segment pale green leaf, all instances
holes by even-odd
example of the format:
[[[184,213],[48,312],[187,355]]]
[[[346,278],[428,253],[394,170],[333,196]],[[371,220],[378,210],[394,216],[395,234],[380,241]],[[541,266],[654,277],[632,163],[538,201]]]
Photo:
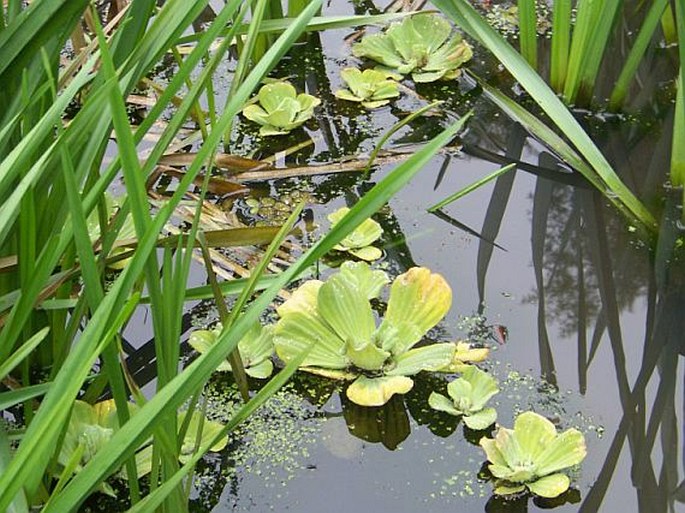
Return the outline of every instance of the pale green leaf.
[[[364,37],[360,42],[356,43],[352,46],[352,52],[355,57],[366,57],[385,65],[393,69],[398,69],[404,65],[402,57],[397,53],[391,40],[384,34],[373,34]]]
[[[294,312],[304,312],[313,315],[317,315],[318,293],[323,282],[318,280],[308,280],[293,292],[290,298],[277,308],[277,312],[280,317],[284,317]]]
[[[440,411],[447,413],[451,415],[457,416],[461,415],[461,412],[455,409],[454,405],[451,399],[443,395],[436,392],[432,392],[429,397],[428,402],[429,406],[434,409]]]
[[[526,485],[533,494],[546,498],[555,498],[567,491],[570,486],[570,479],[565,475],[560,473],[548,475]]]
[[[493,408],[485,408],[475,413],[463,416],[463,421],[466,425],[468,427],[473,430],[483,430],[494,424],[497,418],[497,411]]]
[[[543,416],[531,411],[521,413],[515,418],[514,429],[518,441],[522,451],[529,456],[532,461],[538,462],[539,457],[557,436],[557,432],[553,423]]]
[[[322,318],[329,324],[341,339],[356,349],[360,349],[370,342],[375,329],[375,321],[373,311],[367,298],[357,288],[350,286],[346,280],[338,275],[334,275],[321,286],[318,296],[318,309]]]
[[[498,484],[493,491],[497,495],[511,495],[519,493],[525,490],[525,485],[520,485]]]
[[[346,89],[341,89],[336,91],[335,91],[334,95],[338,98],[343,100],[355,102],[362,102],[364,99],[354,95],[350,90]]]
[[[401,353],[394,357],[394,367],[390,369],[385,373],[388,375],[399,375],[410,376],[422,371],[435,371],[447,365],[453,359],[454,345],[450,343],[437,343],[414,349]]]
[[[261,87],[257,95],[259,103],[266,112],[270,113],[280,108],[281,105],[284,100],[289,99],[295,101],[297,94],[296,89],[289,82],[279,81],[264,85],[265,86]]]
[[[374,378],[369,378],[365,376],[361,376],[347,388],[346,394],[349,399],[356,404],[363,406],[383,406],[394,394],[406,394],[413,386],[413,382],[410,378],[403,376],[393,376]]]
[[[451,289],[443,277],[438,274],[432,273],[428,268],[414,267],[395,279],[392,285],[387,309],[383,323],[398,327],[397,339],[392,346],[393,354],[400,354],[405,352],[415,344],[433,327],[445,316],[451,305],[452,297]],[[417,329],[407,330],[404,324],[413,324]]]
[[[480,440],[479,444],[483,449],[486,454],[487,459],[493,464],[499,466],[506,467],[507,463],[503,456],[499,450],[495,440],[485,437]]]
[[[355,347],[348,344],[347,355],[352,363],[352,364],[361,369],[372,371],[376,371],[381,370],[386,360],[390,357],[390,353],[378,347],[370,341],[368,343],[360,347]]]
[[[390,281],[387,274],[381,270],[372,270],[370,266],[364,262],[360,262],[346,261],[341,265],[339,273],[340,278],[345,280],[359,291],[362,295],[368,299],[373,299],[378,297],[382,289]]]
[[[325,324],[320,321],[318,317],[303,311],[295,311],[280,319],[274,329],[274,343],[277,355],[286,363],[298,355],[314,341],[314,344],[302,365],[332,369],[345,369],[351,364],[345,353],[345,342],[337,336],[335,332]]]
[[[381,258],[383,254],[381,250],[373,246],[367,246],[360,248],[352,248],[348,249],[349,253],[363,261],[372,262]]]
[[[577,430],[572,428],[567,430],[556,437],[539,456],[535,461],[538,475],[544,476],[578,464],[585,458],[587,451],[583,434]]]
[[[383,231],[380,225],[374,220],[369,218],[360,224],[348,235],[335,246],[335,249],[341,251],[348,251],[355,248],[362,248],[371,244],[381,237]],[[350,209],[346,207],[343,207],[327,216],[333,227],[338,223],[346,216]]]
[[[245,369],[246,374],[253,378],[260,379],[266,379],[272,374],[273,370],[273,365],[272,361],[267,359],[258,364],[247,367]]]

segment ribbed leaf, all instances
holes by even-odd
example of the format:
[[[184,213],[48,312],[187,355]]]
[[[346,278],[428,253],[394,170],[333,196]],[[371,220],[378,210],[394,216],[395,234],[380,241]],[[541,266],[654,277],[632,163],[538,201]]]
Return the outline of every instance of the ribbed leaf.
[[[413,386],[413,382],[410,378],[403,376],[393,376],[374,378],[369,378],[365,376],[361,376],[347,388],[346,395],[351,401],[362,406],[381,406],[388,402],[393,395],[398,394],[402,395],[408,392]]]

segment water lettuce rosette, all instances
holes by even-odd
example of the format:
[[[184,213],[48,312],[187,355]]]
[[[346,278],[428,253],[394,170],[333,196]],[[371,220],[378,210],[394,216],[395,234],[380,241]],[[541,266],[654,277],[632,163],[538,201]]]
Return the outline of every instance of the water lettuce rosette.
[[[437,14],[424,13],[409,17],[398,23],[394,23],[383,33],[368,35],[352,47],[353,54],[358,57],[367,57],[400,74],[410,74],[415,82],[432,82],[438,80],[449,80],[457,78],[461,72],[460,67],[472,58],[472,47],[457,34],[452,35],[452,27],[449,22]]]
[[[394,78],[398,76],[387,71],[370,69],[362,71],[356,68],[344,68],[341,72],[341,76],[346,83],[348,88],[339,90],[334,93],[336,97],[345,100],[361,103],[361,105],[368,109],[374,109],[388,104],[391,99],[399,97],[400,93],[398,88],[398,84]]]
[[[456,347],[454,343],[440,343],[415,347],[425,334],[443,318],[451,306],[452,292],[444,278],[426,268],[416,267],[397,277],[392,284],[385,316],[378,326],[369,300],[377,297],[389,279],[383,271],[373,270],[364,262],[344,262],[340,271],[324,282],[317,280],[307,281],[293,293],[292,297],[277,309],[280,319],[274,328],[274,342],[278,356],[286,362],[314,344],[302,365],[303,370],[331,378],[353,380],[346,392],[347,397],[354,403],[364,406],[382,406],[395,394],[404,394],[413,387],[412,376],[422,371],[438,371],[453,363]]]
[[[57,460],[61,475],[66,469],[73,469],[73,473],[78,473],[111,439],[120,428],[115,401],[111,399],[92,404],[78,400],[74,402],[64,438]],[[218,422],[207,419],[198,411],[194,411],[187,423],[184,422],[187,412],[179,412],[177,419],[178,427],[187,424],[178,459],[183,463],[187,462],[195,451],[199,441],[204,444],[218,434],[225,427]],[[135,454],[137,477],[144,476],[151,472],[153,451],[149,441]],[[214,452],[222,450],[228,443],[225,437],[209,449]],[[107,483],[103,482],[98,489],[102,492],[115,497],[117,496]],[[136,404],[128,403],[129,417],[137,414],[139,408]],[[120,477],[127,479],[126,470],[121,470]]]
[[[500,427],[493,439],[483,438],[480,443],[490,463],[488,467],[495,479],[495,495],[509,495],[519,493],[527,489],[533,494],[546,498],[554,498],[568,490],[570,483],[569,477],[561,471],[579,464],[587,456],[584,435],[574,427],[558,434],[553,423],[541,415],[529,411],[521,414],[515,419],[514,430]]]
[[[314,108],[321,103],[320,99],[305,93],[298,94],[295,88],[290,83],[283,81],[277,81],[262,86],[256,96],[243,108],[242,113],[246,118],[261,125],[259,132],[262,136],[284,135],[303,124],[313,116]]]
[[[447,387],[448,397],[433,391],[429,397],[429,407],[456,416],[461,416],[465,425],[471,429],[482,430],[492,425],[497,420],[497,411],[491,407],[485,407],[488,401],[499,392],[497,382],[490,374],[473,366],[466,366],[462,372],[462,376],[449,383]]]

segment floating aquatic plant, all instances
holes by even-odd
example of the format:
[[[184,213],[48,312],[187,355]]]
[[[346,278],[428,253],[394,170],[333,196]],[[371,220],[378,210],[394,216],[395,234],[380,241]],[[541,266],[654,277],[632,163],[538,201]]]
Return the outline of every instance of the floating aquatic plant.
[[[92,404],[78,400],[74,402],[70,419],[57,461],[62,468],[67,468],[73,463],[71,459],[79,457],[73,472],[78,473],[110,440],[119,427],[116,405],[114,399]],[[187,427],[178,460],[185,463],[194,452],[198,441],[198,434],[201,430],[200,442],[208,441],[224,428],[222,424],[204,418],[200,412],[194,411]],[[151,472],[152,462],[152,446],[148,445],[136,453],[136,469],[139,478]],[[223,439],[209,450],[218,452],[226,446],[227,439]],[[108,484],[103,482],[99,490],[115,497],[114,492]],[[129,415],[135,415],[139,408],[134,404],[128,403]],[[187,412],[180,412],[178,416],[178,426],[183,425]],[[126,478],[126,472],[122,471],[121,476]]]
[[[483,438],[479,443],[484,450],[490,463],[487,467],[497,480],[495,484],[495,494],[502,495],[516,494],[527,489],[532,493],[541,497],[554,498],[565,492],[570,487],[570,478],[560,471],[578,464],[586,457],[586,447],[583,434],[573,428],[558,434],[554,424],[544,417],[534,412],[524,412],[516,418],[513,430],[500,427],[493,439]]]
[[[400,93],[398,88],[398,84],[394,78],[398,76],[387,71],[370,69],[362,71],[356,68],[346,68],[341,71],[341,76],[348,86],[348,89],[342,89],[335,92],[335,96],[341,99],[361,103],[366,109],[374,109],[388,104],[392,98],[399,97]]]
[[[314,108],[321,103],[319,99],[311,95],[304,93],[297,94],[296,90],[289,82],[279,81],[263,85],[258,93],[242,111],[243,115],[248,119],[262,125],[259,132],[261,136],[283,135],[300,126],[313,116]]]
[[[370,245],[381,237],[383,230],[379,223],[369,218],[360,224],[348,235],[333,247],[336,251],[348,253],[362,260],[369,261],[373,261],[379,259],[382,255],[382,250]],[[349,212],[349,208],[343,207],[332,213],[327,216],[334,227]]]
[[[461,72],[460,67],[472,58],[472,47],[457,34],[452,35],[452,28],[449,22],[437,14],[425,13],[406,18],[401,22],[392,24],[384,33],[368,35],[352,47],[353,54],[358,57],[367,57],[401,74],[411,74],[414,82],[432,82],[438,80],[448,80],[457,78]]]
[[[272,341],[271,326],[262,326],[257,322],[238,343],[238,349],[246,374],[254,378],[263,379],[267,378],[273,373],[273,364],[271,360],[274,350]],[[221,325],[211,330],[198,330],[191,333],[188,342],[198,353],[204,353],[209,350],[221,334],[222,327]],[[229,361],[225,360],[218,366],[217,371],[228,372],[232,370]]]
[[[462,376],[449,383],[447,387],[448,397],[433,391],[429,397],[429,404],[433,409],[457,416],[461,416],[466,426],[475,430],[484,430],[497,420],[497,413],[494,408],[486,407],[487,402],[499,391],[496,380],[490,375],[474,366],[467,366],[463,371]]]
[[[63,470],[75,464],[71,459],[78,458],[78,460],[73,468],[74,474],[79,472],[111,438],[119,426],[114,400],[103,401],[92,405],[78,400],[74,403],[65,435],[56,461]],[[102,482],[99,491],[115,497],[117,496],[106,482]],[[129,413],[133,414],[138,409],[132,403],[129,407]]]
[[[444,317],[451,305],[452,292],[443,277],[425,268],[416,267],[397,277],[392,284],[385,317],[377,328],[369,299],[376,298],[389,279],[383,271],[372,271],[365,262],[345,262],[340,271],[325,282],[314,280],[307,281],[293,293],[292,297],[277,309],[280,319],[274,328],[274,339],[277,355],[286,362],[314,343],[303,363],[303,370],[331,378],[354,380],[346,392],[348,398],[355,403],[364,406],[382,406],[395,394],[404,394],[414,386],[411,377],[421,371],[438,371],[453,363],[456,347],[454,343],[440,343],[414,348],[424,335]]]

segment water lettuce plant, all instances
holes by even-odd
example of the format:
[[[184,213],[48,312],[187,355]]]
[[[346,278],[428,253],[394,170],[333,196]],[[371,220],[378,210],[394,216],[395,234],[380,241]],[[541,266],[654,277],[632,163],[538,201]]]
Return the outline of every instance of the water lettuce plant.
[[[360,224],[357,228],[335,245],[334,250],[348,253],[362,260],[369,261],[373,261],[379,259],[382,255],[382,250],[370,245],[381,237],[383,230],[379,223],[370,218],[368,218]],[[333,227],[351,210],[347,207],[343,207],[327,216]]]
[[[238,343],[238,349],[246,374],[254,378],[265,379],[273,373],[273,364],[271,360],[274,350],[272,340],[272,326],[262,326],[257,322]],[[208,351],[216,342],[222,331],[222,327],[220,324],[212,330],[197,330],[191,333],[188,342],[195,350],[202,354]],[[217,367],[217,371],[228,372],[232,370],[229,361],[225,360]]]
[[[400,23],[394,23],[383,33],[368,35],[352,47],[353,54],[358,57],[367,57],[403,75],[410,74],[415,82],[432,82],[438,80],[449,80],[457,78],[461,72],[460,67],[472,57],[472,47],[457,34],[452,35],[452,27],[448,21],[437,14],[424,13],[403,19]]]
[[[467,366],[463,371],[462,376],[449,383],[447,387],[448,397],[433,391],[428,401],[431,408],[457,416],[461,416],[466,426],[475,430],[484,430],[497,420],[497,411],[491,407],[486,407],[487,403],[499,390],[496,380],[490,375],[474,366]]]
[[[78,400],[73,403],[72,411],[67,428],[57,459],[60,475],[70,468],[72,473],[78,473],[111,438],[119,426],[114,400],[103,401],[92,405],[86,402]],[[104,493],[116,497],[115,493],[107,482],[103,481],[100,485],[99,490]],[[137,409],[135,405],[129,404],[129,413],[133,414]]]
[[[72,473],[78,473],[111,439],[119,428],[116,405],[114,400],[110,399],[93,404],[78,400],[74,402],[66,433],[57,459],[61,474],[66,469],[73,469]],[[179,412],[178,417],[178,426],[186,425],[178,460],[185,463],[194,452],[199,440],[203,442],[211,439],[223,429],[223,425],[217,422],[208,420],[198,411],[194,411],[190,419],[185,423],[187,412]],[[136,454],[136,471],[139,478],[150,472],[152,467],[152,445],[148,444]],[[104,480],[98,490],[115,497],[114,491]],[[226,437],[209,449],[215,452],[222,450],[227,444]],[[128,402],[129,414],[134,416],[139,410],[137,405]],[[126,478],[126,472],[122,471],[119,476]]]
[[[487,467],[496,479],[495,494],[502,495],[516,494],[527,489],[532,493],[541,497],[554,498],[566,491],[570,485],[570,478],[560,471],[578,464],[586,457],[586,447],[583,434],[573,428],[558,434],[553,423],[541,415],[529,411],[521,414],[516,418],[513,430],[500,427],[493,439],[483,438],[479,443],[484,450],[490,463]]]
[[[363,71],[356,68],[344,68],[341,72],[341,76],[348,86],[348,89],[341,89],[335,92],[335,96],[341,99],[361,103],[366,109],[374,109],[388,104],[392,98],[399,97],[400,93],[398,88],[398,84],[395,79],[397,75],[383,70],[367,69]]]
[[[378,327],[369,300],[378,296],[388,279],[384,272],[371,270],[365,262],[345,262],[340,271],[324,282],[317,280],[307,281],[293,293],[292,297],[277,309],[280,319],[274,328],[274,342],[278,356],[288,362],[304,348],[314,344],[302,365],[303,370],[332,378],[354,380],[345,392],[350,401],[363,406],[382,406],[395,394],[404,394],[414,386],[411,377],[421,371],[438,371],[452,364],[456,348],[454,343],[439,343],[414,348],[424,335],[441,320],[450,308],[453,293],[444,278],[426,268],[416,267],[397,277],[392,283],[386,313]]]
[[[256,96],[243,108],[242,113],[246,118],[261,125],[259,133],[263,136],[283,135],[300,126],[313,116],[314,108],[321,103],[320,99],[305,93],[298,94],[295,88],[290,83],[283,81],[277,81],[262,86]]]

